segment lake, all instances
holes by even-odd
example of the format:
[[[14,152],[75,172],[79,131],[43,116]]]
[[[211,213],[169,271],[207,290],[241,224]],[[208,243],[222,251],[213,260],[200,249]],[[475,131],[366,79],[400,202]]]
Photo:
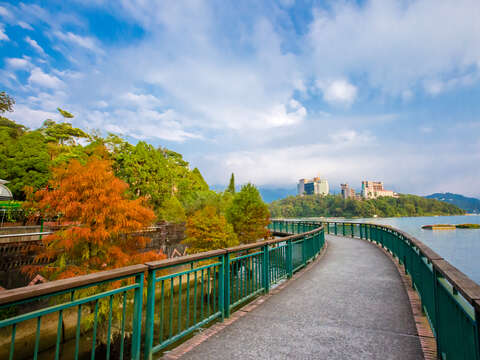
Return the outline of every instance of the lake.
[[[480,224],[480,216],[476,215],[470,216],[451,216],[417,217],[383,218],[354,219],[353,222],[368,222],[378,224],[389,225],[404,231],[420,240],[430,247],[445,259],[466,274],[479,285],[480,283],[480,229],[433,230],[425,230],[421,229],[421,225],[438,224],[454,224],[471,223]]]

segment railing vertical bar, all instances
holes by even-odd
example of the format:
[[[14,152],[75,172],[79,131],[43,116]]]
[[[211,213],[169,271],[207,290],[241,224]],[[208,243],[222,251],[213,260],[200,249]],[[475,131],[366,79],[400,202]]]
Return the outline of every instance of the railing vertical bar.
[[[109,307],[108,320],[107,339],[107,349],[106,358],[107,360],[110,359],[110,355],[111,337],[112,317],[113,297],[113,295],[112,294],[109,298]]]
[[[75,352],[74,356],[75,360],[77,360],[79,355],[80,336],[81,330],[81,321],[82,309],[82,305],[80,304],[78,305],[77,314],[77,326],[76,330],[75,347]]]
[[[189,292],[190,286],[190,273],[187,273],[187,279],[186,298],[186,323],[185,328],[188,329],[189,327],[190,308],[190,300],[189,296],[190,296]]]
[[[201,297],[200,301],[201,309],[201,315],[200,317],[202,321],[204,318],[204,269],[202,269],[201,272]]]
[[[120,353],[120,359],[123,359],[124,350],[125,334],[126,311],[127,301],[127,292],[125,291],[123,292],[122,311],[121,330],[121,334]]]
[[[172,337],[173,333],[173,311],[174,287],[174,279],[172,276],[170,283],[170,298],[169,317],[169,337]]]
[[[17,324],[16,323],[12,325],[11,339],[10,348],[9,356],[9,360],[13,360],[14,352],[15,340],[16,332],[16,328]]]
[[[63,310],[60,310],[59,312],[57,328],[56,347],[55,356],[55,360],[57,360],[59,359],[60,349],[60,345],[62,332],[63,314]]]
[[[178,333],[182,332],[181,331],[181,327],[182,321],[181,322],[182,306],[182,275],[179,275],[179,282],[178,301],[178,312],[177,310],[178,318]]]
[[[37,360],[38,356],[39,345],[40,339],[40,334],[41,322],[42,316],[38,316],[37,319],[37,324],[35,340],[34,357],[34,358],[32,359]]]
[[[91,356],[91,360],[94,360],[95,358],[96,338],[97,333],[98,317],[99,304],[99,300],[97,299],[95,302],[94,318],[94,322],[92,340],[92,345]]]
[[[160,343],[164,342],[163,341],[164,325],[164,316],[165,290],[165,281],[163,278],[161,281],[161,296],[160,315],[160,329],[159,333]],[[153,333],[152,336],[153,338]]]
[[[211,311],[210,306],[211,308],[210,299],[210,280],[211,276],[210,271],[211,268],[208,268],[207,271],[207,287],[206,291],[207,299],[207,304],[206,317],[208,317],[210,315]]]
[[[198,282],[197,275],[198,271],[196,269],[194,272],[194,303],[193,312],[194,310],[193,321],[195,325],[197,322],[197,292]]]

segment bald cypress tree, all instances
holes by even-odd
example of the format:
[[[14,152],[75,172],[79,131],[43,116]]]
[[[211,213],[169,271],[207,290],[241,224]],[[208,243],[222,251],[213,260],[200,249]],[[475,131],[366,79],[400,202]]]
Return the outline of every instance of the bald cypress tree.
[[[227,187],[227,191],[233,194],[235,193],[235,186],[234,173],[232,173],[231,176],[228,188]]]

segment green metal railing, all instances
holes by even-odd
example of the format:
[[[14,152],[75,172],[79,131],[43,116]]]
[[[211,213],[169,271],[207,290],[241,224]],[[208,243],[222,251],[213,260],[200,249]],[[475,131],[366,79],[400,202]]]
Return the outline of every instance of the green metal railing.
[[[267,293],[272,286],[289,277],[316,257],[324,246],[325,240],[322,225],[311,222],[273,222],[269,227],[276,238],[271,240],[138,265],[21,288],[0,292],[0,341],[8,336],[11,344],[5,349],[0,345],[0,359],[36,359],[47,353],[56,359],[66,358],[85,359],[105,358],[110,359],[140,359],[142,355],[147,359],[180,341],[195,331],[216,321],[221,321],[242,305],[261,293]],[[145,273],[148,281],[144,287]]]
[[[291,277],[293,273],[305,265],[319,254],[324,245],[324,231],[320,224],[302,223],[289,224],[288,227],[277,228],[275,222],[269,226],[274,235],[283,237],[272,240],[223,249],[145,264],[149,267],[146,314],[145,347],[145,359],[151,359],[153,355],[176,343],[196,330],[216,320],[223,320],[239,307],[257,295],[268,292],[271,287],[282,280]],[[300,256],[294,257],[297,252]]]
[[[373,242],[390,252],[399,262],[404,267],[406,274],[410,275],[413,287],[418,293],[422,303],[422,308],[428,318],[437,341],[437,352],[440,359],[447,360],[480,360],[480,335],[479,331],[480,309],[480,286],[474,282],[427,246],[417,239],[393,227],[372,224],[345,222],[323,222],[324,228],[328,234],[357,237]]]
[[[143,277],[147,267],[143,265],[135,265],[129,267],[32,286],[5,291],[0,294],[0,331],[10,330],[10,346],[7,354],[1,353],[0,358],[10,360],[20,358],[37,359],[40,352],[48,350],[54,359],[60,359],[63,345],[66,341],[73,341],[74,359],[85,358],[85,353],[89,352],[89,358],[94,360],[99,338],[102,332],[106,340],[105,357],[109,360],[112,348],[111,340],[114,332],[118,335],[116,354],[115,358],[123,359],[125,351],[131,353],[131,358],[138,359],[140,354],[141,338],[141,322]],[[56,323],[56,332],[51,333],[52,324]],[[33,344],[29,336],[35,328]],[[132,345],[126,350],[127,339]],[[67,331],[71,338],[66,338]]]

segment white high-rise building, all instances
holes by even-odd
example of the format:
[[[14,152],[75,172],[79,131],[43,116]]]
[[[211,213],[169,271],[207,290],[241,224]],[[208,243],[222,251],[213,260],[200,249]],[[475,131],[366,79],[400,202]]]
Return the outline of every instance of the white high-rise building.
[[[312,179],[300,179],[297,185],[297,189],[298,195],[314,195],[312,194],[319,195],[329,195],[329,185],[327,180],[316,177]]]

